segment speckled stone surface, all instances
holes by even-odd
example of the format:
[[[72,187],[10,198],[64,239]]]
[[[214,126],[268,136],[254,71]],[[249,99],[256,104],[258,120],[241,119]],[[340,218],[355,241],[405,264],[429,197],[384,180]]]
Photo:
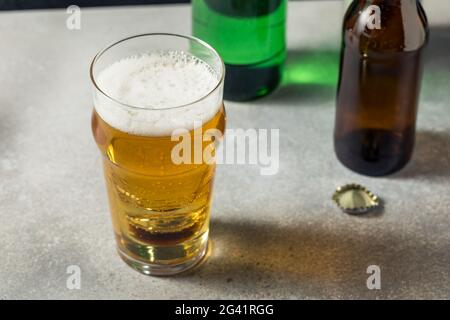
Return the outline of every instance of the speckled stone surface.
[[[163,31],[187,34],[190,29],[190,11],[188,5],[82,10],[82,30],[70,32],[65,26],[67,15],[63,10],[0,13],[0,147],[0,299],[33,298],[77,299],[82,298],[168,299],[191,298],[269,298],[292,299],[341,298],[450,298],[450,8],[446,1],[425,0],[432,25],[432,39],[429,48],[418,122],[417,145],[413,160],[403,171],[390,177],[374,179],[353,174],[338,163],[332,149],[335,86],[290,82],[268,97],[248,104],[226,103],[230,128],[280,128],[280,172],[274,176],[259,176],[259,167],[222,165],[218,168],[211,227],[212,251],[208,261],[194,272],[171,278],[146,277],[127,267],[116,254],[99,154],[91,136],[90,126],[91,96],[88,66],[95,53],[109,43],[130,34]],[[343,6],[337,2],[322,1],[309,3],[291,3],[289,18],[289,59],[287,70],[304,61],[326,59],[319,65],[332,64],[327,70],[336,70]],[[362,183],[382,197],[385,203],[385,212],[362,217],[349,216],[340,212],[330,199],[335,187],[348,182]],[[381,290],[368,290],[366,285],[368,265],[378,265],[381,269]],[[68,265],[78,265],[81,269],[81,290],[69,290],[66,286]]]

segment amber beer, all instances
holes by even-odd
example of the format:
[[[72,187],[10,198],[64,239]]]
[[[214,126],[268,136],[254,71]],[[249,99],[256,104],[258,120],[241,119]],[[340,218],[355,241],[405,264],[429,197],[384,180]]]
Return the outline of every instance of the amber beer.
[[[222,102],[223,82],[223,64],[216,52],[206,44],[196,39],[174,35],[148,34],[122,40],[97,55],[92,65],[91,70],[94,87],[94,110],[92,118],[92,126],[95,140],[103,156],[103,163],[114,229],[120,256],[131,266],[144,273],[154,275],[169,275],[183,271],[197,264],[205,255],[207,248],[210,210],[215,164],[207,161],[178,163],[172,159],[172,150],[187,134],[191,140],[200,139],[202,148],[216,148],[213,140],[203,139],[202,134],[210,129],[216,129],[223,133],[225,124],[225,114]],[[185,130],[184,137],[173,136],[180,128]]]
[[[355,172],[371,176],[382,176],[398,171],[407,164],[411,157],[414,146],[416,119],[422,72],[422,54],[428,38],[428,26],[426,16],[418,0],[355,0],[348,9],[344,22],[343,43],[338,90],[334,142],[336,155],[343,164]],[[378,13],[379,17],[373,16]]]

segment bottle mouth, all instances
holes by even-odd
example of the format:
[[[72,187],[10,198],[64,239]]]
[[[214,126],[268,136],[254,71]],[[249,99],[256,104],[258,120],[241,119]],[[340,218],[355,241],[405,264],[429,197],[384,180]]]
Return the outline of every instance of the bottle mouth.
[[[276,11],[285,0],[257,0],[235,1],[211,0],[204,0],[205,4],[212,10],[223,15],[237,17],[258,17],[267,15],[271,14]]]

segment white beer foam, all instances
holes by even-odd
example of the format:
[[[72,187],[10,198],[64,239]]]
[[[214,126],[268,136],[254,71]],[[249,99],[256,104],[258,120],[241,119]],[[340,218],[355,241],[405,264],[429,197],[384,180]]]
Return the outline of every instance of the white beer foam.
[[[97,92],[94,97],[96,111],[103,120],[116,129],[132,134],[150,136],[170,136],[174,130],[181,129],[191,130],[200,126],[214,117],[221,105],[222,87],[207,96],[218,84],[219,77],[208,64],[184,52],[172,51],[157,51],[127,58],[117,61],[100,72],[97,78],[97,86],[107,95],[122,104],[136,107],[132,108],[125,107]],[[207,98],[193,104],[188,105],[205,97]]]

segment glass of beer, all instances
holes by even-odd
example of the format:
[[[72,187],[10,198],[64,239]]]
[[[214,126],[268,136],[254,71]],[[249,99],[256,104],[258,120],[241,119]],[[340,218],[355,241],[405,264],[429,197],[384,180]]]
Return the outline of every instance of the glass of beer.
[[[93,135],[103,157],[103,165],[113,225],[119,254],[126,263],[142,273],[152,275],[172,275],[186,270],[198,264],[207,253],[210,210],[215,168],[215,151],[225,128],[225,114],[223,99],[224,64],[215,50],[203,41],[190,37],[171,34],[143,34],[118,41],[97,54],[92,62],[90,73],[94,91],[94,108],[92,118]]]

